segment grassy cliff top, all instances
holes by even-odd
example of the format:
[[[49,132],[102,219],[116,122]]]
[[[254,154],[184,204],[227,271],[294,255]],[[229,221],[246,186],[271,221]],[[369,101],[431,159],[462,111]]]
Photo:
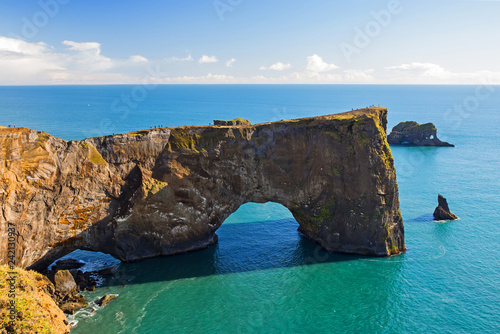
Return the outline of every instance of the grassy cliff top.
[[[366,117],[381,120],[382,113],[387,113],[387,108],[383,107],[369,107],[341,113],[319,116],[285,120],[261,123],[253,125],[247,120],[239,117],[229,121],[221,121],[224,122],[228,122],[228,124],[223,126],[246,128],[269,125],[270,124],[286,124],[295,123],[296,125],[315,124],[335,119],[342,120]],[[189,129],[213,127],[215,126],[188,126],[170,127],[166,127],[133,131],[125,134],[117,134],[118,136],[123,135],[131,137],[142,137],[154,132],[178,129]],[[35,130],[27,129],[29,128],[15,127],[17,128],[0,126],[0,133],[28,133]],[[36,131],[43,134],[48,137],[48,135],[42,131]],[[83,142],[84,140],[76,141],[79,142]],[[434,127],[433,123],[428,123],[430,124]],[[111,135],[107,135],[106,137],[111,137]],[[408,124],[412,122],[404,122]],[[414,123],[418,125],[415,121]]]
[[[12,270],[5,264],[0,267],[0,332],[4,330],[8,333],[38,333],[42,334],[65,333],[69,333],[70,326],[65,324],[66,318],[64,314],[57,306],[52,298],[47,292],[48,288],[51,284],[44,276],[34,271],[28,271],[18,268]],[[13,300],[16,311],[14,319],[10,319],[10,307]]]
[[[392,130],[392,131],[404,133],[416,132],[431,131],[437,130],[434,124],[430,123],[420,124],[414,121],[405,121],[407,122],[402,122],[395,126]]]

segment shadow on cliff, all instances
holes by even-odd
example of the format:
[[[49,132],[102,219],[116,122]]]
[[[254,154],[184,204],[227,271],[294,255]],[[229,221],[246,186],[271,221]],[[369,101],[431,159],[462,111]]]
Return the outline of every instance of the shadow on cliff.
[[[116,275],[105,282],[104,286],[111,286],[137,284],[208,276],[249,272],[254,271],[293,267],[335,262],[356,260],[362,258],[361,256],[334,254],[326,252],[320,246],[301,235],[296,229],[298,225],[294,219],[283,219],[285,220],[230,224],[223,225],[217,232],[219,236],[219,243],[202,250],[178,255],[157,257],[132,263],[121,263]]]

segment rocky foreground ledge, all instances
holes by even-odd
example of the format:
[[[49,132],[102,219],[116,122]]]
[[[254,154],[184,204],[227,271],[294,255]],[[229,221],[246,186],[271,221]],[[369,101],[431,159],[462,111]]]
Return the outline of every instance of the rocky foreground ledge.
[[[161,255],[169,255],[203,248],[217,241],[216,231],[228,216],[246,202],[277,202],[288,208],[299,224],[301,232],[330,251],[378,256],[388,256],[405,251],[403,222],[400,214],[397,183],[393,160],[386,136],[387,110],[379,106],[340,114],[251,125],[245,124],[225,126],[192,126],[154,129],[77,141],[65,141],[45,133],[24,128],[0,128],[0,135],[0,264],[7,264],[12,259],[18,267],[43,269],[54,260],[78,248],[108,253],[124,261],[131,261]],[[15,256],[9,260],[7,239],[11,227],[16,236]]]

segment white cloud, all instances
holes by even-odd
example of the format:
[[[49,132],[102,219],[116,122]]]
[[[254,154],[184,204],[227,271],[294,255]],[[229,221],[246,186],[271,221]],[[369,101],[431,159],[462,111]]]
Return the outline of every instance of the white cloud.
[[[496,84],[500,83],[500,72],[488,71],[464,72],[453,72],[445,68],[438,64],[417,62],[413,62],[384,68],[390,72],[388,76],[392,82],[396,82],[420,84],[482,84],[485,82],[492,84]]]
[[[238,83],[238,79],[232,76],[224,75],[220,75],[210,73],[204,76],[192,76],[172,77],[168,77],[164,78],[159,81],[161,83],[183,84],[196,83],[208,84],[227,83]]]
[[[29,43],[19,39],[10,38],[2,36],[0,36],[0,52],[4,55],[7,53],[12,53],[26,55],[38,55],[43,53],[48,50],[48,46],[44,43],[40,42],[41,43]]]
[[[447,71],[441,66],[436,64],[428,63],[413,62],[408,64],[403,64],[396,66],[386,67],[386,69],[404,72],[412,72],[410,73],[426,76],[440,78],[448,77],[452,73]]]
[[[134,55],[130,57],[130,61],[132,61],[134,63],[143,63],[148,62],[148,59],[140,55]]]
[[[65,70],[64,66],[65,62],[65,57],[58,54],[52,53],[51,48],[44,43],[30,43],[22,40],[0,36],[0,84],[22,84],[37,83],[40,78],[50,77],[55,73]]]
[[[374,70],[375,69],[369,69],[367,70],[345,70],[344,73],[344,80],[351,82],[365,82],[374,81],[375,77],[373,76]]]
[[[289,69],[293,66],[289,63],[285,64],[281,62],[278,62],[268,67],[262,66],[261,65],[260,70],[270,70],[281,71]]]
[[[0,84],[53,84],[70,83],[74,84],[83,83],[119,83],[140,81],[126,74],[131,72],[137,65],[149,60],[139,55],[132,56],[126,59],[111,59],[101,54],[101,45],[95,42],[83,43],[68,41],[62,43],[69,48],[57,53],[54,48],[44,43],[31,43],[18,39],[0,36]],[[117,73],[109,73],[112,68]]]
[[[190,53],[188,56],[183,58],[184,57],[174,57],[166,58],[167,61],[176,61],[183,62],[192,61],[194,60]]]
[[[80,43],[66,40],[62,42],[63,44],[69,46],[69,50],[82,51],[94,50],[96,53],[100,53],[100,43],[94,42],[86,42]]]
[[[158,83],[202,83],[211,84],[222,83],[233,84],[246,83],[279,84],[348,83],[445,84],[500,84],[500,72],[486,71],[455,72],[438,64],[422,62],[413,62],[375,69],[342,69],[333,64],[326,63],[322,58],[315,54],[306,58],[306,66],[300,71],[280,72],[292,68],[290,64],[279,62],[264,68],[270,71],[263,75],[252,73],[244,77],[219,74],[201,74],[194,72],[188,76],[184,76],[184,68],[172,65],[172,61],[186,62],[195,61],[191,55],[181,58],[174,58],[151,60],[139,55],[128,56],[120,59],[106,57],[101,50],[101,44],[94,42],[84,42],[64,41],[65,48],[59,51],[52,46],[42,42],[32,43],[19,39],[0,36],[0,84],[6,85],[23,84],[88,84],[143,83],[145,74],[154,71],[149,80]],[[199,63],[216,62],[218,58],[205,55],[199,59]],[[227,67],[232,67],[236,60],[232,58],[225,62]],[[200,68],[194,64],[185,64],[192,67],[187,69],[193,71]],[[163,71],[168,70],[174,73],[169,75]]]
[[[210,56],[204,55],[197,61],[201,64],[208,63],[214,63],[218,62],[218,60],[216,56]]]
[[[334,70],[338,68],[339,67],[334,64],[329,64],[324,61],[322,57],[321,57],[316,54],[313,55],[308,57],[307,58],[307,62],[306,71],[319,73],[324,72],[328,72]]]
[[[74,53],[72,56],[73,60],[83,68],[94,71],[101,71],[110,69],[114,65],[112,60],[110,58],[106,57],[101,54],[101,44],[94,42],[84,42],[82,43],[71,41],[66,40],[62,42],[65,45],[69,46],[69,50],[74,51]]]

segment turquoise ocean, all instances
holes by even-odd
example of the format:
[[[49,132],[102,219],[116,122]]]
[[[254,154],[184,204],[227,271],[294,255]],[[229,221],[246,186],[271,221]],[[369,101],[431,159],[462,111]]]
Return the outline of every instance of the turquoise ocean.
[[[389,130],[401,121],[433,122],[437,126],[439,139],[456,144],[454,148],[391,147],[397,170],[402,214],[405,225],[407,253],[389,258],[372,258],[350,255],[329,254],[296,232],[298,225],[286,208],[274,203],[259,204],[247,203],[230,216],[218,231],[219,243],[203,250],[176,256],[154,258],[134,263],[119,263],[116,277],[106,280],[93,292],[85,292],[87,299],[92,301],[106,294],[118,294],[117,298],[105,307],[82,311],[69,318],[75,325],[71,334],[173,333],[500,333],[500,86],[288,85],[183,85],[137,86],[121,85],[117,86],[42,86],[0,87],[0,125],[22,126],[44,131],[67,140],[145,129],[156,126],[207,125],[215,119],[247,118],[253,123],[336,113],[373,105],[386,106],[389,111]],[[434,222],[432,217],[439,192],[446,197],[451,209],[461,219],[451,222]],[[90,266],[114,262],[105,256],[79,251],[76,255],[87,261]]]

